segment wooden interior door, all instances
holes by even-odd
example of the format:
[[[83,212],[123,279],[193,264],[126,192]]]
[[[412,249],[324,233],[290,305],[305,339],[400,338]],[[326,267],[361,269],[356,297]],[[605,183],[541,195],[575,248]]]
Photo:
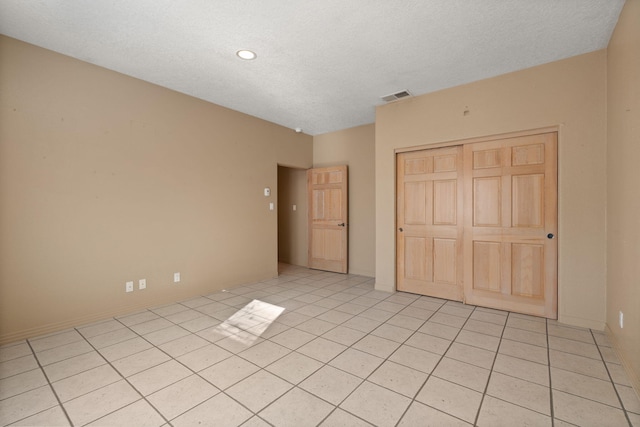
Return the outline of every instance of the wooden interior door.
[[[308,261],[310,268],[341,273],[347,273],[348,244],[348,182],[347,165],[333,167],[309,169],[307,173],[307,181],[309,204],[309,238]]]
[[[557,133],[553,132],[464,145],[465,232],[464,243],[465,299],[466,303],[552,318],[557,318],[557,194]]]
[[[397,290],[428,295],[454,300],[462,300],[463,259],[462,255],[463,243],[463,211],[462,207],[463,195],[462,183],[463,153],[462,146],[403,153],[397,154]]]

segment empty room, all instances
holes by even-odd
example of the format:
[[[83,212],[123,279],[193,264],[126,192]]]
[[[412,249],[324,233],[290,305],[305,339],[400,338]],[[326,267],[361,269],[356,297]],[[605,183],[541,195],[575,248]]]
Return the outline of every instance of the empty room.
[[[595,426],[640,426],[640,0],[488,0],[269,2],[244,1],[46,1],[0,0],[0,426]]]

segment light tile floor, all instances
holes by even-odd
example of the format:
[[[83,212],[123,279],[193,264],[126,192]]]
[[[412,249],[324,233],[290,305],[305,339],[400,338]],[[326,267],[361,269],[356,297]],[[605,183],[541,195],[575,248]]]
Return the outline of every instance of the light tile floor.
[[[77,328],[0,347],[0,425],[219,426],[500,426],[640,426],[640,404],[616,355],[602,332],[564,326],[554,321],[409,294],[374,291],[373,279],[282,265],[279,277]]]

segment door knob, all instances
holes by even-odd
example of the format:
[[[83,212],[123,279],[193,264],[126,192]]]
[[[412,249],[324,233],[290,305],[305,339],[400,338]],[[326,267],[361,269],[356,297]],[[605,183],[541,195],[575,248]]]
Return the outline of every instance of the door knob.
[[[344,227],[345,225],[345,223],[342,223],[338,224],[338,226]]]
[[[402,227],[398,229],[400,230],[398,231],[403,232],[403,228]]]
[[[548,235],[547,233],[547,238],[549,239],[553,239],[555,237],[553,233],[549,233]]]

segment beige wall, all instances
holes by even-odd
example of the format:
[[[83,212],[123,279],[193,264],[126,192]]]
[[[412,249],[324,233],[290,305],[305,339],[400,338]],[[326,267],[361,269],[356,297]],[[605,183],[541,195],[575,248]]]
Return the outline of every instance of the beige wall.
[[[377,109],[376,131],[376,288],[389,291],[395,288],[395,256],[394,149],[559,125],[559,321],[575,325],[603,329],[605,320],[605,278],[606,131],[606,51],[603,50],[382,106]],[[471,114],[462,114],[466,108]]]
[[[308,266],[308,232],[307,187],[306,170],[279,166],[278,172],[278,261],[301,266]],[[293,211],[293,205],[297,207]]]
[[[640,25],[640,0],[627,0],[608,47],[608,144],[607,161],[608,165],[607,258],[607,326],[612,334],[636,389],[640,392],[640,185],[639,173],[640,157]],[[620,328],[618,318],[619,311],[624,312],[624,329]]]
[[[213,291],[230,285],[272,277],[277,274],[277,212],[268,210],[268,201],[276,202],[276,196],[263,197],[263,187],[277,188],[277,163],[308,169],[312,163],[312,137],[218,106],[5,37],[0,37],[0,343],[125,312]],[[125,281],[147,278],[147,290],[124,293]],[[171,284],[173,272],[183,273],[180,285]]]
[[[315,136],[313,143],[313,157],[314,167],[323,167],[348,164],[349,184],[349,273],[372,277],[375,273],[375,131],[374,124],[370,124],[340,131]]]

